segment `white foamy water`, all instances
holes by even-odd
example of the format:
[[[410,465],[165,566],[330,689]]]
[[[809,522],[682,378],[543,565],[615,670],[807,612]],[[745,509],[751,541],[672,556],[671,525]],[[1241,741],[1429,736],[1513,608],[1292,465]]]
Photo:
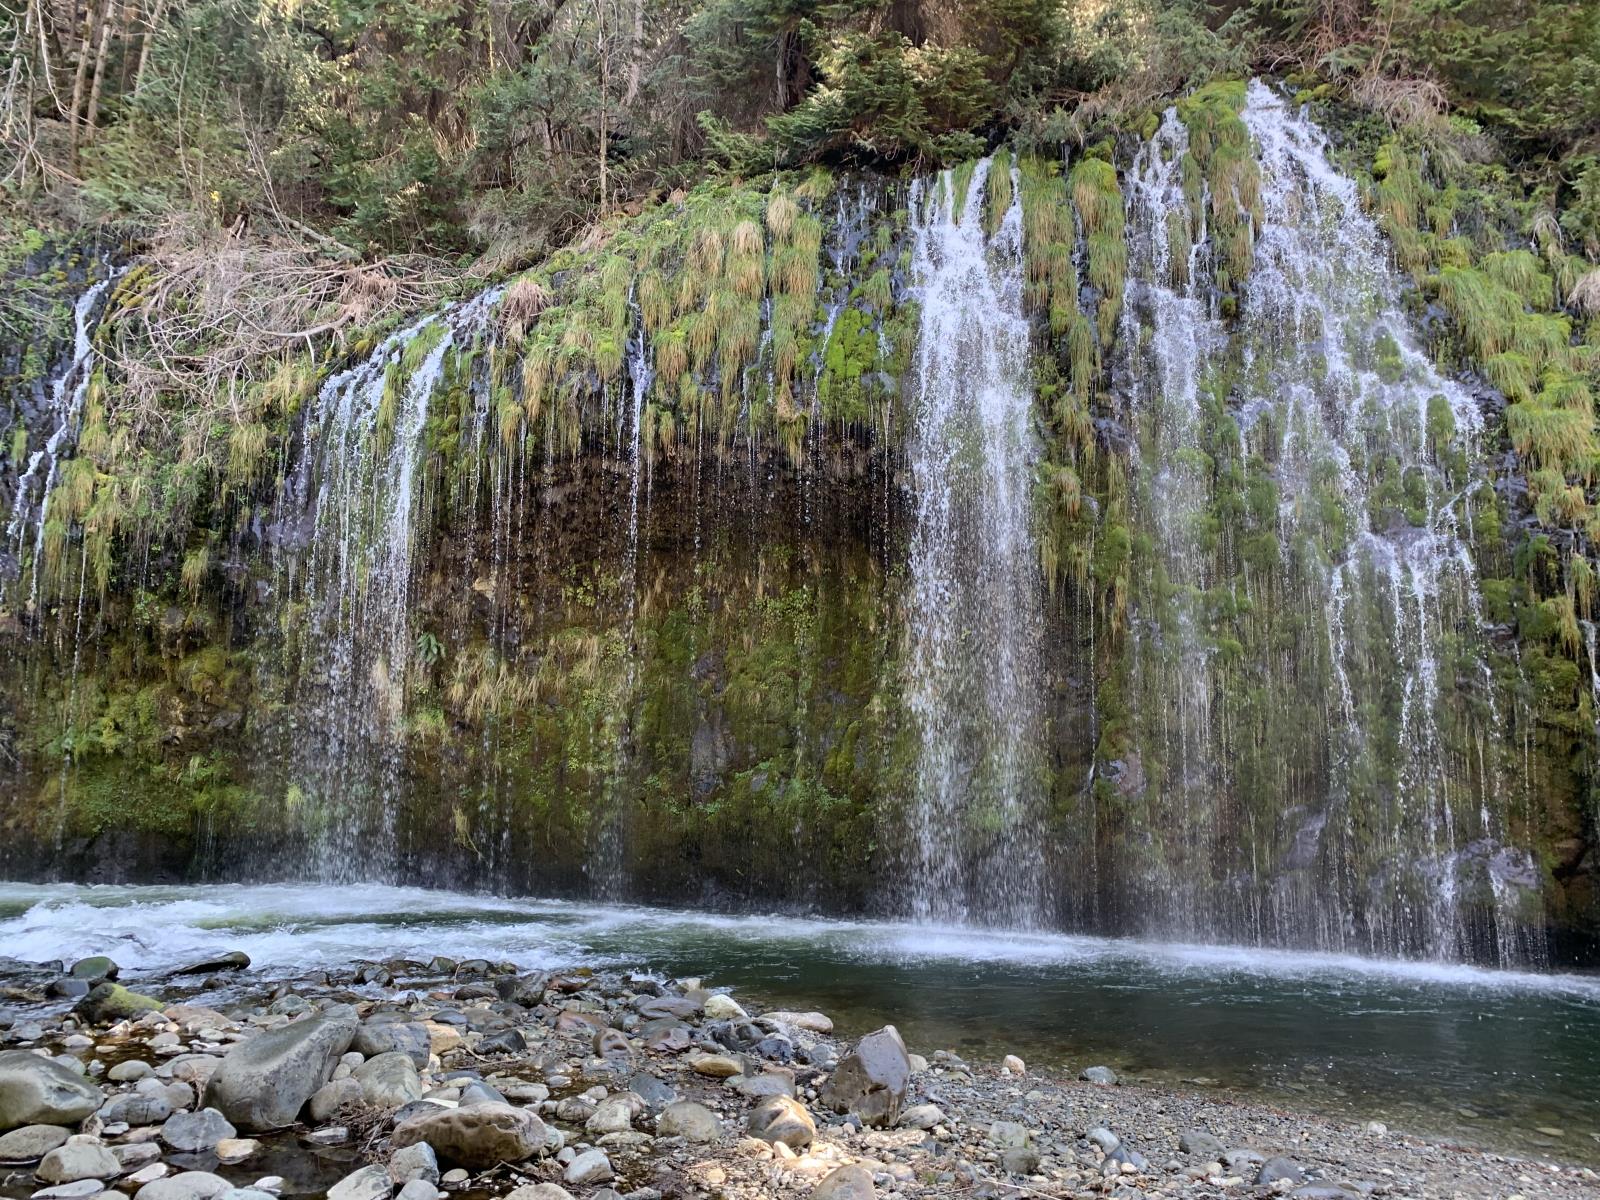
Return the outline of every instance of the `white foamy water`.
[[[566,966],[648,965],[663,957],[700,956],[709,975],[751,946],[866,965],[965,964],[1181,976],[1194,983],[1208,976],[1276,981],[1321,980],[1544,994],[1600,1002],[1600,977],[1508,971],[1440,962],[1373,959],[1346,955],[915,924],[750,914],[738,915],[530,898],[509,898],[380,885],[245,885],[139,886],[0,883],[0,956],[38,962],[107,953],[130,972],[157,972],[225,950],[244,950],[257,968],[275,975],[378,958],[485,957],[532,969]]]

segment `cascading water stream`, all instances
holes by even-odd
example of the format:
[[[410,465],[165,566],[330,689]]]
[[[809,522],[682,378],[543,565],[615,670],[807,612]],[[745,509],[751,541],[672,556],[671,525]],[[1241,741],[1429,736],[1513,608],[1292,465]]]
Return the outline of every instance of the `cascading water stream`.
[[[453,351],[464,350],[488,328],[485,320],[504,290],[497,287],[414,323],[388,338],[364,361],[326,380],[308,420],[307,447],[296,492],[306,497],[313,516],[302,587],[307,612],[301,637],[301,695],[290,808],[307,807],[316,852],[311,867],[322,878],[382,877],[392,869],[397,846],[393,807],[401,773],[407,674],[413,653],[409,608],[417,538],[418,476],[423,456],[429,404]]]
[[[1175,111],[1139,157],[1128,207],[1132,253],[1124,352],[1130,355],[1132,418],[1139,431],[1141,518],[1158,556],[1137,623],[1146,642],[1134,654],[1136,709],[1164,757],[1149,819],[1171,844],[1149,867],[1128,866],[1151,930],[1444,959],[1490,950],[1509,961],[1538,951],[1521,943],[1513,909],[1538,882],[1529,854],[1516,846],[1482,615],[1466,520],[1482,419],[1471,396],[1432,367],[1399,307],[1399,282],[1355,183],[1330,165],[1325,134],[1258,82],[1240,115],[1258,151],[1260,203],[1252,270],[1241,286],[1237,316],[1223,325],[1199,298],[1219,291],[1216,269],[1197,253],[1181,271],[1166,239],[1184,205],[1178,168],[1187,147]]]
[[[72,356],[52,379],[47,412],[44,416],[49,429],[43,444],[28,455],[27,464],[18,479],[11,516],[7,528],[7,542],[20,563],[25,549],[32,543],[32,575],[30,603],[37,606],[45,547],[45,532],[52,491],[56,485],[60,464],[75,440],[83,408],[95,367],[93,335],[102,299],[120,271],[85,288],[74,305],[74,343]]]
[[[1036,767],[1043,736],[1041,584],[1032,521],[1032,489],[1039,451],[1034,432],[1028,320],[1023,312],[1020,189],[1013,180],[1012,201],[992,239],[984,232],[982,204],[992,159],[977,164],[965,195],[957,195],[957,176],[946,171],[931,187],[919,180],[910,193],[913,292],[920,305],[920,333],[910,386],[909,460],[915,513],[906,632],[906,699],[918,741],[910,809],[909,904],[917,919],[1031,925],[1040,921],[1044,883]]]

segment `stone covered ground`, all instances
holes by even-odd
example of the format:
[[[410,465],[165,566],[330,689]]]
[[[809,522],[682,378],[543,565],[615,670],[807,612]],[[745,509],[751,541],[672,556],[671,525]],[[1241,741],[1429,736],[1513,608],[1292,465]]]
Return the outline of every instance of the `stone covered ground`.
[[[898,1197],[1044,1198],[1269,1197],[1333,1200],[1370,1196],[1432,1198],[1600,1196],[1600,1175],[1585,1167],[1518,1159],[1202,1093],[1121,1085],[1102,1067],[1063,1079],[1016,1061],[969,1063],[937,1047],[905,1046],[892,1026],[844,1044],[824,1013],[756,1012],[696,981],[583,972],[528,974],[482,960],[369,963],[289,981],[256,979],[238,954],[125,987],[109,959],[42,965],[0,960],[0,1198],[50,1200],[493,1200],[852,1200]]]

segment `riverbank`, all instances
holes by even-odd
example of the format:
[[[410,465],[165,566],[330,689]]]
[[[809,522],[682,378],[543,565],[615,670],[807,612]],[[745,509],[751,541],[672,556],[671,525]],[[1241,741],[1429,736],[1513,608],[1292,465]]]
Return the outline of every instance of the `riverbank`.
[[[632,1200],[996,1196],[1145,1198],[1290,1195],[1327,1200],[1366,1196],[1494,1198],[1592,1196],[1600,1176],[1576,1163],[1515,1157],[1271,1106],[1211,1089],[1099,1083],[1011,1061],[963,1059],[946,1047],[903,1043],[895,1032],[840,1039],[823,1013],[761,1012],[754,1002],[684,981],[616,971],[520,971],[510,962],[388,960],[265,980],[220,954],[188,971],[135,980],[132,990],[100,978],[113,964],[88,961],[66,971],[6,964],[4,1052],[0,1060],[0,1124],[31,1124],[30,1133],[0,1135],[0,1156],[26,1160],[0,1169],[0,1196],[87,1200],[108,1190],[142,1200],[252,1200],[325,1196],[335,1200],[486,1200],[521,1190],[517,1200]],[[55,1108],[28,1112],[18,1097],[47,1096]]]

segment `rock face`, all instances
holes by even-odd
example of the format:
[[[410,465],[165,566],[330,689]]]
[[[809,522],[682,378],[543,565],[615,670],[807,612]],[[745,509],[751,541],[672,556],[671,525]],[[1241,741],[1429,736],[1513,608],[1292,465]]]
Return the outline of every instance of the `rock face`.
[[[856,1113],[867,1124],[885,1126],[893,1124],[904,1101],[911,1074],[909,1058],[903,1041],[894,1026],[888,1025],[862,1038],[851,1053],[842,1058],[821,1093],[821,1101],[837,1113]]]
[[[509,1105],[492,1102],[415,1116],[399,1124],[392,1133],[391,1144],[397,1149],[423,1142],[428,1143],[440,1158],[469,1169],[485,1169],[498,1163],[523,1161],[540,1152],[546,1144],[547,1132],[544,1123],[532,1113]]]
[[[234,1047],[205,1087],[205,1104],[218,1110],[241,1130],[264,1131],[292,1124],[307,1101],[329,1078],[340,1056],[348,1049],[358,1027],[354,1015],[332,1014],[302,1020],[259,1035]]]
[[[98,1109],[103,1101],[101,1089],[64,1066],[26,1051],[0,1052],[0,1132],[28,1125],[70,1125],[82,1120]]]
[[[134,992],[123,986],[109,981],[98,984],[74,1007],[74,1012],[91,1024],[102,1024],[137,1018],[148,1012],[159,1011],[163,1006],[162,1002],[149,996]]]

